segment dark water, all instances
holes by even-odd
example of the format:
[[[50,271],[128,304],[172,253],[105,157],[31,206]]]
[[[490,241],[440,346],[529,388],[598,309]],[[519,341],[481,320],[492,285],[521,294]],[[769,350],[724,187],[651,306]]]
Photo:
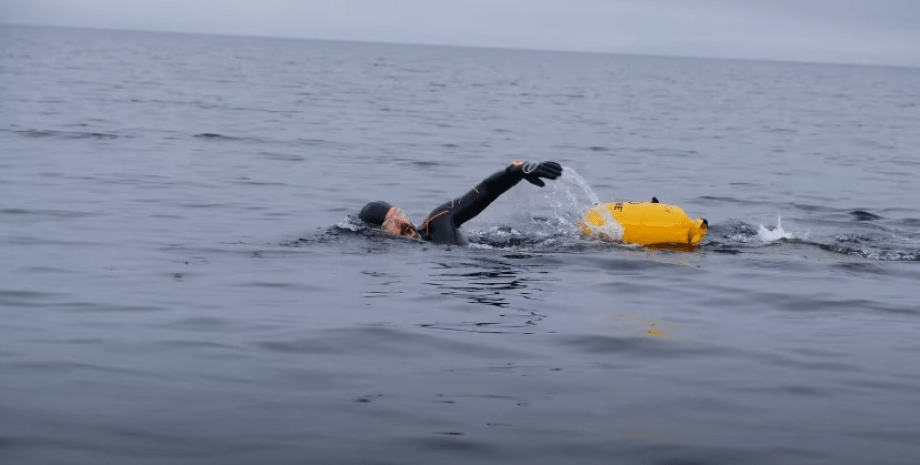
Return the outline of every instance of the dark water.
[[[920,456],[920,206],[920,70],[910,69],[533,52],[30,28],[2,26],[0,38],[0,462],[12,464],[154,464],[347,463],[914,464]],[[544,190],[521,184],[468,225],[471,247],[449,247],[386,238],[361,229],[347,219],[369,200],[385,199],[400,205],[416,219],[514,159],[560,161],[570,172]],[[573,224],[594,193],[601,201],[662,199],[713,225],[702,247],[691,253],[580,241]]]

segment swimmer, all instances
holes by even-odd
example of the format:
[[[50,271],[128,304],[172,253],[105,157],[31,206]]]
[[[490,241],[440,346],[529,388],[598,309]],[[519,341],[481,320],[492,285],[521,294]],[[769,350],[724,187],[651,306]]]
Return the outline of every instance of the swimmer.
[[[372,226],[379,227],[390,234],[439,243],[461,245],[466,242],[459,229],[461,225],[474,218],[496,199],[523,179],[540,187],[546,185],[541,178],[553,180],[562,175],[562,166],[555,162],[523,162],[515,161],[505,169],[494,173],[461,197],[452,199],[433,210],[419,227],[415,226],[401,209],[383,201],[371,202],[364,206],[359,215],[359,219]]]

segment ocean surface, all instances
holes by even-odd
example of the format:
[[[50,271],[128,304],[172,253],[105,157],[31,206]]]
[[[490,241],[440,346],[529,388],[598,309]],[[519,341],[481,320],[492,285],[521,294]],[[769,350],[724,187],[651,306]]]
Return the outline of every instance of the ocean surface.
[[[920,451],[920,69],[481,49],[0,26],[0,464],[397,464],[430,463],[529,464],[917,464]],[[353,217],[367,201],[386,200],[401,206],[415,220],[515,160],[560,161],[567,173],[542,189],[522,182],[466,226],[470,246],[435,245],[385,236],[362,227]],[[653,196],[710,222],[709,236],[692,252],[583,240],[577,233],[578,216],[595,201],[650,200]]]

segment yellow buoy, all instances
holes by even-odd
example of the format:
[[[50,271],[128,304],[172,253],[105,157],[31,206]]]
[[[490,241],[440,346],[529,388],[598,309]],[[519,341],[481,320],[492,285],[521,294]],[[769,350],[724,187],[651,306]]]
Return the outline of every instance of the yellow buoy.
[[[597,205],[587,210],[582,225],[582,231],[587,236],[603,238],[620,239],[625,242],[643,245],[671,244],[686,245],[697,245],[708,231],[708,222],[703,218],[692,219],[678,206],[654,202],[617,202]],[[612,237],[608,232],[613,226],[618,233],[622,229],[622,238]]]

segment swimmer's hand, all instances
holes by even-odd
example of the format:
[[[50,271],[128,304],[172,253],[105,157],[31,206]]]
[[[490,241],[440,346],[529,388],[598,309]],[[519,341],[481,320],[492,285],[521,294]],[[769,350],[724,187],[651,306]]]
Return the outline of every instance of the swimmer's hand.
[[[562,175],[563,167],[558,163],[549,161],[541,163],[531,162],[522,162],[516,161],[512,163],[512,169],[520,172],[523,178],[529,182],[540,187],[544,187],[545,183],[539,178],[544,178],[553,180]]]

